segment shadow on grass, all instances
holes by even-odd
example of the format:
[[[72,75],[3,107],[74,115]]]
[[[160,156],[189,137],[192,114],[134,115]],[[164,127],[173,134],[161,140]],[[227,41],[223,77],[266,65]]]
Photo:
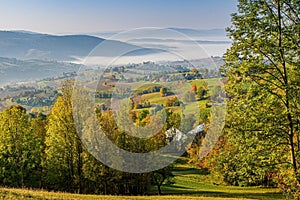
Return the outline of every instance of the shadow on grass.
[[[187,187],[175,185],[165,185],[165,187],[172,188],[176,189],[176,191],[180,191],[177,189],[190,189]]]
[[[208,169],[200,168],[188,168],[180,167],[176,167],[173,169],[173,173],[176,174],[193,174],[202,175],[206,175],[210,174],[209,170]]]

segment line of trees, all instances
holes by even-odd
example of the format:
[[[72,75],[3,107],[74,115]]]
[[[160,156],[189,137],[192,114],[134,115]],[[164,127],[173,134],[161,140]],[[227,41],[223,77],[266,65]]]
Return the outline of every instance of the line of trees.
[[[82,143],[77,133],[74,122],[72,112],[72,93],[73,81],[64,81],[62,84],[62,95],[58,97],[56,102],[53,106],[51,113],[47,116],[42,115],[34,116],[26,114],[26,110],[20,106],[13,106],[5,110],[0,113],[0,185],[7,187],[19,187],[42,188],[50,190],[80,193],[109,194],[127,194],[132,195],[145,194],[149,192],[152,185],[157,185],[161,194],[160,187],[162,183],[169,179],[172,175],[170,166],[154,172],[135,174],[127,173],[115,170],[106,166],[92,156],[86,149]],[[162,131],[149,141],[153,143],[146,145],[135,145],[140,143],[136,138],[128,136],[118,128],[111,111],[103,111],[99,110],[97,113],[98,120],[101,127],[112,141],[123,149],[135,152],[148,152],[166,144],[166,139],[163,132],[176,124],[167,123]],[[170,118],[180,117],[168,111]]]

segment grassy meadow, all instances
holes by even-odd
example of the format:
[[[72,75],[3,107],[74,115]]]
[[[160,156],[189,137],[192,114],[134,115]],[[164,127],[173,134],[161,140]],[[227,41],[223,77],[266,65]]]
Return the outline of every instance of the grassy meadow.
[[[148,196],[124,196],[102,195],[92,195],[74,194],[58,192],[49,192],[41,190],[20,189],[8,188],[0,188],[0,199],[34,199],[38,200],[47,199],[57,199],[88,200],[98,199],[111,200],[128,200],[139,199],[144,200],[148,199],[153,200],[179,200],[188,199],[211,200],[231,200],[248,199],[271,200],[280,200],[286,198],[275,188],[245,187],[226,186],[218,184],[218,181],[207,171],[203,169],[195,168],[194,165],[183,162],[180,164],[176,164],[173,173],[175,175],[174,179],[175,183],[170,185],[163,185],[162,190],[164,194],[160,196],[156,195],[156,188],[152,187],[152,194]]]

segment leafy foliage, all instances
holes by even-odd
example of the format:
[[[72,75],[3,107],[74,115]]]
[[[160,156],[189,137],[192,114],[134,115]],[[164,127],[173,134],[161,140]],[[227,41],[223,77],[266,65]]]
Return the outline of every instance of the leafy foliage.
[[[289,191],[299,191],[300,178],[299,173],[300,158],[299,107],[300,76],[299,71],[299,37],[300,33],[299,22],[300,6],[297,0],[239,0],[238,12],[232,15],[232,25],[227,31],[233,42],[232,46],[225,55],[225,64],[223,70],[228,78],[226,90],[229,97],[227,108],[227,120],[224,135],[225,140],[216,162],[215,169],[225,182],[235,185],[265,185],[270,174],[277,174],[277,172],[292,171],[290,179],[285,179],[297,184],[284,184],[291,187]]]
[[[35,134],[36,128],[32,129],[28,120],[28,116],[25,109],[19,106],[13,106],[8,109],[3,111],[0,115],[0,168],[1,184],[8,186],[19,187],[30,186],[39,187],[41,183],[39,177],[41,174],[41,164],[43,148],[43,140],[39,136]]]

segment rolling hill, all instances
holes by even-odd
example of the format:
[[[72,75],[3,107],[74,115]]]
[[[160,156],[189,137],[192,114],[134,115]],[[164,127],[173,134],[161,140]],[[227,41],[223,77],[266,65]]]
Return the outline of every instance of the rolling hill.
[[[97,50],[92,56],[118,56],[120,52],[132,52],[131,55],[140,55],[156,53],[159,51],[152,49],[147,49],[143,48],[123,42],[111,40],[107,40],[89,35],[63,35],[61,36],[44,34],[21,31],[0,31],[0,56],[21,59],[43,59],[63,61],[73,61],[77,58],[82,58],[89,55],[90,52],[101,43],[105,43],[103,50]]]
[[[57,76],[67,72],[76,72],[82,65],[70,63],[51,61],[33,59],[27,60],[20,60],[13,58],[6,58],[0,57],[0,85],[18,82],[27,81],[32,81]]]

